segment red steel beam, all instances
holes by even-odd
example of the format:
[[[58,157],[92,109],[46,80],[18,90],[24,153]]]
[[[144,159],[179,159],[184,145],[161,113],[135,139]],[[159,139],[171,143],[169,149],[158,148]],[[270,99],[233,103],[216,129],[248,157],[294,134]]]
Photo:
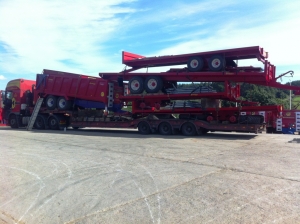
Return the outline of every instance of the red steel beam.
[[[194,114],[206,112],[207,113],[214,112],[218,111],[219,114],[231,112],[232,113],[236,112],[237,113],[241,112],[242,111],[252,112],[265,111],[272,111],[278,113],[282,112],[282,106],[277,105],[271,106],[253,106],[233,107],[226,107],[217,109],[215,108],[207,108],[203,109],[199,108],[187,108],[189,107],[183,108],[174,108],[166,109],[162,108],[159,110],[154,109],[156,108],[146,109],[138,109],[134,108],[134,113],[148,114],[155,113],[169,113],[171,112],[177,114]]]

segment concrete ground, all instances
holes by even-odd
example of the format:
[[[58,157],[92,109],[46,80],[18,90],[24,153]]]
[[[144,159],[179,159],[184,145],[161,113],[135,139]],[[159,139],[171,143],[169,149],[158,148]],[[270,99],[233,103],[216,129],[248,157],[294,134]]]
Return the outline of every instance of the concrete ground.
[[[158,135],[142,136],[134,130],[107,130],[91,129],[59,131],[38,131],[14,130],[7,127],[0,127],[0,223],[170,223],[300,223],[300,135],[263,134],[211,133],[205,136],[185,137],[179,135],[166,137]]]

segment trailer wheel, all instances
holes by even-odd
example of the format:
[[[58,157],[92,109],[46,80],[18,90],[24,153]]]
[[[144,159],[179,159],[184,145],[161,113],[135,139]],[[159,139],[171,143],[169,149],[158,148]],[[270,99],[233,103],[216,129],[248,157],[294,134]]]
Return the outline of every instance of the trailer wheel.
[[[57,108],[60,110],[69,110],[71,107],[72,106],[72,102],[70,100],[66,100],[65,97],[59,97],[57,101]]]
[[[221,55],[216,55],[212,56],[209,60],[208,64],[211,71],[221,71],[225,66],[225,60],[223,56]]]
[[[194,72],[199,71],[203,69],[204,63],[203,58],[199,57],[191,57],[188,62],[187,66],[189,71],[190,71]]]
[[[50,128],[50,129],[54,130],[58,130],[59,128],[59,122],[57,118],[53,116],[50,116],[48,119],[48,124]]]
[[[138,126],[138,130],[140,134],[145,134],[143,135],[149,134],[151,133],[151,129],[149,124],[145,121],[141,121],[143,122],[140,122]]]
[[[145,81],[144,86],[145,84],[145,89],[147,93],[156,93],[160,91],[162,89],[163,85],[163,81],[162,81],[161,77],[157,76],[150,76],[146,78]]]
[[[11,115],[10,115],[9,119],[9,123],[11,127],[11,128],[15,129],[19,127],[18,126],[17,116],[13,114]]]
[[[159,133],[162,135],[171,135],[172,133],[172,126],[167,122],[162,122],[159,126]]]
[[[143,92],[144,90],[144,81],[142,77],[136,76],[134,77],[132,77],[129,81],[129,89],[131,94],[139,94]]]
[[[49,95],[46,99],[46,105],[48,110],[54,110],[56,108],[57,104],[57,98],[54,96],[53,95]]]
[[[38,115],[36,118],[36,120],[34,124],[34,127],[37,129],[41,130],[45,129],[45,120],[43,116],[42,115]]]
[[[192,136],[196,135],[196,129],[193,123],[189,122],[187,122],[183,124],[181,128],[181,131],[183,135],[188,136]]]

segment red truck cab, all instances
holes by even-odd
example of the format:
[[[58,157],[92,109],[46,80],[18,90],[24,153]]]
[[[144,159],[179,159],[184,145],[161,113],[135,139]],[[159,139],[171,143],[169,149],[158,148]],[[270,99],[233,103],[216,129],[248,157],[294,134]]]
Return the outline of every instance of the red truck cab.
[[[18,122],[18,117],[19,115],[23,115],[23,113],[25,113],[27,107],[32,106],[32,96],[33,96],[32,92],[35,85],[35,81],[22,79],[17,79],[9,81],[3,94],[2,93],[4,106],[3,109],[3,115],[4,119],[8,120],[9,125],[13,125],[12,124],[17,126]]]

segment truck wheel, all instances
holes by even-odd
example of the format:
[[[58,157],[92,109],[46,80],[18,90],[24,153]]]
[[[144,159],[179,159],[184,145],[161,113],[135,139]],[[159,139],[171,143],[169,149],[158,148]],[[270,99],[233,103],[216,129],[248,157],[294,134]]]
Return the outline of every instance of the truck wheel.
[[[72,102],[70,100],[66,100],[65,97],[59,97],[57,101],[57,108],[60,110],[69,110],[71,107],[72,106]]]
[[[159,126],[159,133],[162,135],[171,135],[172,133],[172,126],[167,122],[162,122]]]
[[[46,99],[46,105],[48,110],[54,110],[56,108],[57,104],[57,98],[54,96],[53,95],[49,95]]]
[[[216,55],[212,56],[209,60],[208,64],[211,71],[221,71],[225,66],[225,60],[223,56],[221,55]]]
[[[37,129],[41,130],[45,129],[45,121],[43,116],[42,115],[38,115],[36,118],[36,120],[34,124],[34,127]]]
[[[163,86],[163,82],[161,78],[162,77],[156,76],[150,76],[145,79],[145,89],[147,93],[156,93],[160,91],[161,90]]]
[[[12,114],[9,118],[9,123],[11,127],[11,128],[15,129],[19,127],[18,126],[17,116],[13,114],[13,116]]]
[[[143,122],[140,122],[138,126],[138,130],[140,134],[145,134],[143,135],[149,134],[151,133],[151,129],[149,124],[145,121],[141,121]]]
[[[203,59],[200,57],[191,57],[188,62],[187,66],[189,71],[190,71],[194,72],[199,71],[203,69],[204,63]]]
[[[181,131],[183,135],[188,136],[192,136],[196,135],[196,129],[193,123],[189,122],[187,122],[183,124],[181,128]]]
[[[206,135],[208,132],[208,130],[204,128],[200,128],[199,132],[200,134],[198,135]]]
[[[59,128],[59,122],[57,118],[53,116],[50,116],[48,119],[48,124],[50,128],[50,129],[54,130],[58,130]]]
[[[134,77],[132,77],[129,81],[129,89],[131,94],[139,94],[143,92],[144,90],[144,81],[142,77],[136,76]]]

